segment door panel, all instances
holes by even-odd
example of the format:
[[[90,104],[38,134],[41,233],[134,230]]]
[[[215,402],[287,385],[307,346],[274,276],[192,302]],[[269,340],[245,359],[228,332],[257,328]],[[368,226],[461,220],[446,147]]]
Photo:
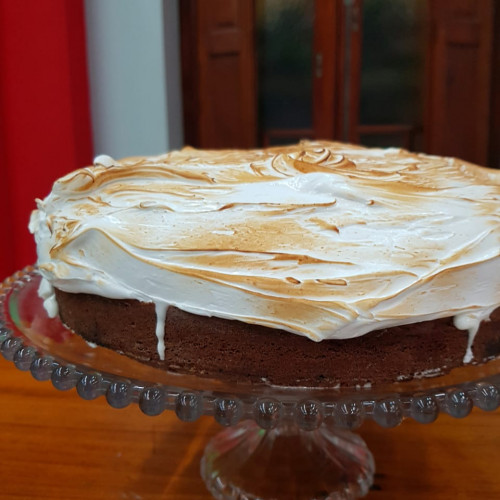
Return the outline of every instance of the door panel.
[[[429,70],[427,81],[428,93],[426,111],[425,136],[425,148],[428,153],[456,156],[480,164],[486,164],[488,160],[492,47],[494,8],[493,0],[442,0],[429,2],[430,21]]]
[[[338,1],[326,0],[315,0],[314,41],[314,65],[313,88],[314,95],[313,106],[313,121],[316,138],[321,139],[335,138],[341,123],[338,119],[340,115],[339,88],[340,80],[339,73],[342,65],[340,32],[337,27],[341,18],[341,5]]]
[[[315,11],[313,2],[309,0],[288,0],[284,2],[273,0],[256,0],[256,27],[257,37],[256,54],[258,65],[259,135],[262,145],[281,144],[285,142],[295,142],[302,138],[313,138],[315,134],[313,128],[313,47]]]
[[[256,104],[255,81],[254,32],[254,2],[250,0],[216,0],[200,2],[192,1],[180,2],[182,31],[183,72],[185,132],[186,139],[191,145],[204,148],[223,148],[227,147],[248,148],[256,145]]]

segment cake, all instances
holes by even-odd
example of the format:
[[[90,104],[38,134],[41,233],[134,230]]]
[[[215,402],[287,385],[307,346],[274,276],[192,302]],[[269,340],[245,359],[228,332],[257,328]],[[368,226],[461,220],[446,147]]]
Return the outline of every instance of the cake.
[[[437,375],[464,364],[484,362],[500,355],[500,172],[455,159],[411,153],[400,149],[372,149],[320,140],[289,146],[252,150],[199,150],[187,148],[159,156],[126,158],[118,161],[103,155],[96,158],[93,166],[77,170],[56,181],[50,194],[38,202],[29,224],[37,242],[38,268],[42,278],[39,292],[49,316],[59,316],[66,326],[87,340],[164,370],[226,380],[292,386],[326,386],[374,384]]]

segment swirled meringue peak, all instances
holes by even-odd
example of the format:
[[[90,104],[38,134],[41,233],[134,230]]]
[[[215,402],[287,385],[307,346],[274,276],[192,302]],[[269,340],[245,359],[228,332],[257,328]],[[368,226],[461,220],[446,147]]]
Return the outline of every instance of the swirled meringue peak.
[[[135,299],[156,304],[160,356],[164,316],[169,305],[200,315],[215,316],[278,328],[317,340],[355,337],[380,328],[446,317],[455,317],[455,325],[471,333],[470,346],[477,326],[500,304],[500,172],[453,159],[412,153],[399,149],[369,149],[332,142],[303,142],[293,146],[245,151],[232,150],[206,151],[189,148],[155,157],[129,157],[118,161],[106,156],[97,156],[94,165],[69,174],[56,182],[50,194],[33,213],[29,226],[37,241],[39,267],[44,279],[43,295],[48,309],[57,314],[51,286],[67,292],[88,293],[119,299]]]

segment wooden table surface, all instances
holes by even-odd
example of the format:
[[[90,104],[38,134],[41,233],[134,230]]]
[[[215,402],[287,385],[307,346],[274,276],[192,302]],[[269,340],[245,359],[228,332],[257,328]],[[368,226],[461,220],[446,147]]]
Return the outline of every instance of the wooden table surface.
[[[34,380],[29,373],[20,372],[2,358],[0,362],[0,499],[131,499],[207,500],[211,499],[199,475],[199,461],[206,443],[220,428],[211,418],[203,417],[194,423],[182,423],[170,411],[156,417],[148,417],[142,414],[136,405],[120,410],[109,407],[103,398],[91,402],[80,399],[75,391],[59,392],[48,382],[41,383]],[[376,458],[377,470],[374,487],[368,496],[368,500],[415,499],[448,500],[467,499],[500,499],[500,410],[488,414],[475,409],[469,417],[459,421],[442,414],[434,424],[424,426],[407,420],[398,428],[385,430],[368,421],[359,431]]]

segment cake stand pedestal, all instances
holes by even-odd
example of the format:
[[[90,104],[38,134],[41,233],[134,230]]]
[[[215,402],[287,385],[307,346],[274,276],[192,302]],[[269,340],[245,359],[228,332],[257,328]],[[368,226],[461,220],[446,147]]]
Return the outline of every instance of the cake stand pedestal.
[[[366,494],[373,481],[374,463],[372,455],[361,438],[349,431],[323,425],[313,430],[304,430],[291,422],[281,422],[274,429],[264,430],[254,421],[245,421],[218,434],[207,445],[201,465],[201,474],[210,492],[218,499],[302,499],[306,500],[343,499],[357,498]]]
[[[372,456],[363,441],[350,431],[367,419],[372,419],[383,427],[394,427],[407,417],[422,423],[432,423],[441,411],[459,419],[467,416],[474,405],[490,412],[500,405],[500,361],[457,369],[445,376],[377,387],[307,388],[291,388],[262,385],[231,384],[222,381],[168,373],[146,366],[102,348],[93,348],[63,327],[57,319],[49,319],[37,294],[39,279],[35,269],[29,268],[7,279],[0,287],[0,350],[5,359],[13,362],[18,369],[28,371],[38,380],[50,380],[55,388],[62,390],[76,389],[81,397],[88,400],[103,396],[111,406],[121,409],[136,402],[146,415],[155,416],[171,409],[182,421],[194,421],[202,415],[209,415],[226,428],[208,443],[201,465],[201,474],[214,498],[231,500],[352,499],[366,495],[373,480],[374,464]]]

